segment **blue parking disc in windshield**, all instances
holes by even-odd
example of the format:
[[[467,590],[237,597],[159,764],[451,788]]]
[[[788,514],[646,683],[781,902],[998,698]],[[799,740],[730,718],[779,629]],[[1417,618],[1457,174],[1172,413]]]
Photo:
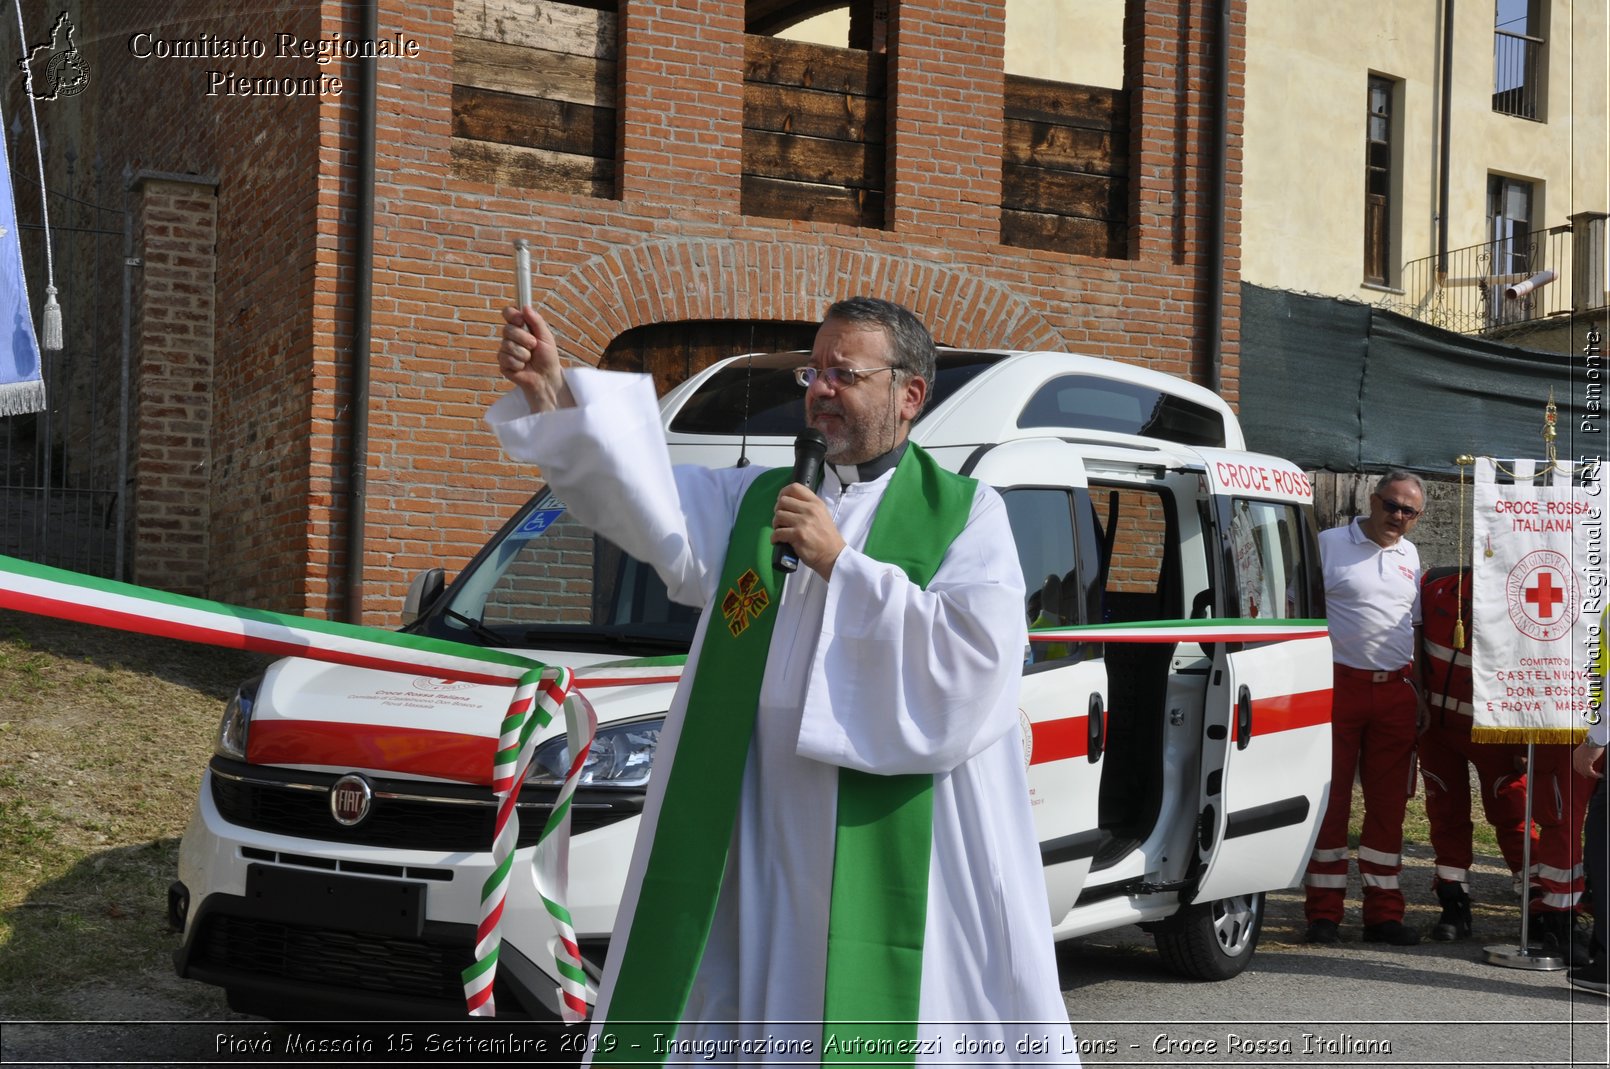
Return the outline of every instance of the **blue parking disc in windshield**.
[[[529,539],[542,535],[563,513],[565,509],[561,506],[550,508],[533,510],[510,536],[514,539]]]

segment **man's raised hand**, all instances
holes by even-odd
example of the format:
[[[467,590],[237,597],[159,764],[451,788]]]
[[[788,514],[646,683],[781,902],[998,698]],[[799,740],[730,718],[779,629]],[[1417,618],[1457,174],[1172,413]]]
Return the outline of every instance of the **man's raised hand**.
[[[503,376],[522,391],[532,412],[539,413],[563,407],[573,407],[575,402],[562,373],[562,366],[554,336],[542,316],[530,307],[521,309],[510,306],[502,310],[505,323],[497,353],[499,369]]]

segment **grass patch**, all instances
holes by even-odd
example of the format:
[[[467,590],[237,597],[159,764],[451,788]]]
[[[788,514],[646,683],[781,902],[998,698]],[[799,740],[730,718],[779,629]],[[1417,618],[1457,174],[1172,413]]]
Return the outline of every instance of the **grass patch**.
[[[0,1004],[12,1018],[58,1018],[75,988],[168,970],[177,939],[166,927],[166,888],[175,875],[178,840],[190,813],[222,707],[240,680],[261,668],[265,658],[0,611]]]
[[[1405,814],[1403,839],[1406,846],[1415,844],[1430,846],[1430,831],[1424,804],[1424,791],[1422,786],[1408,801]],[[1480,801],[1473,794],[1472,799],[1473,849],[1475,854],[1501,857],[1495,832],[1482,815]],[[1360,840],[1364,802],[1361,788],[1355,784],[1350,819],[1348,840],[1350,848],[1356,850]]]

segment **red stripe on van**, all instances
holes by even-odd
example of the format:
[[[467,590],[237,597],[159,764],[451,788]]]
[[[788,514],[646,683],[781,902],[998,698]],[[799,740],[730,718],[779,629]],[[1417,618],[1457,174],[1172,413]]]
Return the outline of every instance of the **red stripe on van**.
[[[1032,747],[1030,764],[1035,765],[1054,761],[1088,756],[1088,716],[1075,716],[1062,719],[1032,723]]]
[[[1332,690],[1326,689],[1254,700],[1252,707],[1253,736],[1266,735],[1275,732],[1326,725],[1331,722]]]
[[[676,683],[681,681],[681,673],[655,676],[617,677],[584,677],[578,674],[575,677],[575,686],[585,689],[595,689],[626,686],[643,686],[655,684]]]
[[[251,763],[325,766],[384,770],[390,773],[408,773],[488,786],[497,739],[443,731],[333,722],[261,720],[250,724],[246,759]]]

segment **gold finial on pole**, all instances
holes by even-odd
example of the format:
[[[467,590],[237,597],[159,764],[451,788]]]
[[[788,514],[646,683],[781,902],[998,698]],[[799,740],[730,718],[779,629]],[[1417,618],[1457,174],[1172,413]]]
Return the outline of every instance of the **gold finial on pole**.
[[[1557,412],[1552,385],[1549,392],[1549,398],[1545,408],[1543,435],[1546,448],[1546,455],[1552,467],[1556,460]]]

